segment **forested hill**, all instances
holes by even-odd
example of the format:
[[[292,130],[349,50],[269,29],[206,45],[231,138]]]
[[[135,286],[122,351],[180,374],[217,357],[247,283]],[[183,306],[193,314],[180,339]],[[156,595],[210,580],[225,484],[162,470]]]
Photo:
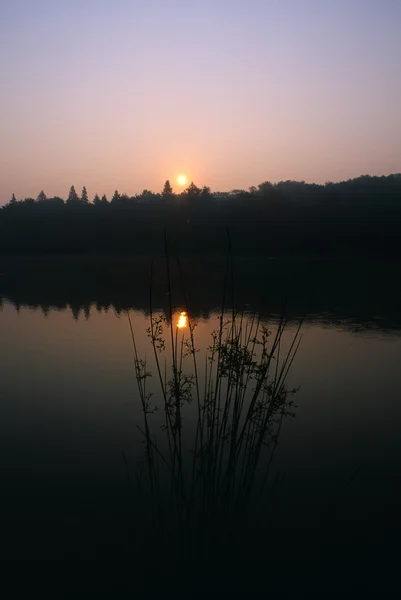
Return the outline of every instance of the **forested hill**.
[[[226,249],[226,228],[230,231],[234,251],[242,254],[287,255],[401,255],[401,174],[384,177],[363,176],[349,181],[321,185],[290,181],[275,183],[266,182],[248,190],[234,190],[228,193],[212,192],[207,187],[199,188],[192,183],[182,194],[175,194],[168,180],[161,193],[144,192],[131,197],[116,191],[110,200],[97,195],[90,202],[85,187],[79,196],[72,185],[66,200],[60,197],[48,198],[42,190],[36,199],[18,200],[14,197],[0,209],[0,254],[42,254],[145,254],[163,252],[163,231],[167,232],[172,251],[179,254],[220,252]]]

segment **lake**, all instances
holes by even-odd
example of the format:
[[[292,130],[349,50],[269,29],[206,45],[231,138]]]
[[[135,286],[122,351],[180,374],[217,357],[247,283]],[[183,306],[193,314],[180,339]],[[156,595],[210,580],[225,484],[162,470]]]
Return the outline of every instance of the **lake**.
[[[143,426],[128,314],[134,329],[139,356],[146,357],[152,370],[152,386],[156,381],[149,337],[149,262],[99,265],[89,262],[71,267],[53,262],[37,267],[32,263],[2,264],[0,328],[0,444],[2,557],[15,560],[37,558],[92,560],[132,541],[132,526],[126,522],[138,520],[135,480],[145,451],[142,435],[137,426]],[[247,320],[255,311],[274,331],[282,305],[288,310],[289,320],[283,343],[287,346],[302,316],[301,343],[288,376],[288,387],[297,387],[295,417],[285,417],[273,463],[275,504],[274,517],[264,523],[261,509],[260,527],[273,527],[280,542],[276,547],[276,556],[286,560],[320,561],[338,555],[386,563],[400,553],[401,445],[401,344],[400,271],[398,262],[335,260],[290,261],[240,259],[234,266],[234,294],[227,292],[227,306],[245,307]],[[218,328],[225,260],[205,261],[199,258],[182,263],[190,315],[197,324],[195,335],[201,356],[211,343],[211,333]],[[170,299],[162,261],[155,263],[152,301],[155,313],[168,316]],[[173,271],[171,295],[175,323],[186,307],[177,271]],[[250,546],[253,542],[254,530],[250,524],[247,533]]]

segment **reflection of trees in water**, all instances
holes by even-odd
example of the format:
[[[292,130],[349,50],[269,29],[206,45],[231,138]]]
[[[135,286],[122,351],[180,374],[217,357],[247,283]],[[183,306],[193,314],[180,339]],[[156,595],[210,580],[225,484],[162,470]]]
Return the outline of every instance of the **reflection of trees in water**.
[[[306,315],[309,322],[318,321],[341,326],[352,330],[354,326],[373,326],[380,330],[401,329],[399,305],[399,261],[325,260],[268,260],[256,257],[247,259],[239,257],[235,259],[235,308],[240,311],[245,304],[264,318],[280,313],[283,304],[282,299],[287,297],[290,317],[295,319]],[[25,305],[35,309],[44,305],[52,309],[62,310],[70,306],[74,307],[75,315],[80,315],[86,305],[97,311],[115,310],[120,314],[127,310],[139,310],[148,315],[149,299],[149,260],[81,260],[63,262],[51,261],[31,265],[22,261],[5,267],[6,273],[0,280],[0,297],[11,301],[16,307]],[[188,258],[180,262],[187,286],[192,315],[197,318],[209,318],[221,301],[221,285],[224,275],[224,261],[218,257],[209,260]],[[169,302],[163,261],[154,260],[154,304],[168,316]],[[171,276],[176,310],[184,305],[179,278],[174,270]]]
[[[284,417],[293,414],[294,406],[292,396],[296,391],[287,389],[286,379],[299,345],[300,323],[288,347],[283,346],[283,337],[288,321],[282,316],[272,331],[255,315],[222,310],[219,316],[217,329],[213,332],[205,355],[201,356],[195,337],[195,321],[190,318],[185,322],[151,312],[148,334],[153,351],[154,373],[150,372],[150,362],[139,353],[133,323],[128,313],[133,342],[135,371],[143,414],[143,423],[138,425],[144,440],[144,461],[135,475],[145,502],[141,513],[149,519],[149,527],[159,535],[162,531],[185,555],[194,550],[210,551],[210,546],[244,525],[254,503],[262,497],[268,482],[270,469]]]
[[[127,311],[135,310],[142,313],[148,319],[150,315],[149,310],[143,309],[142,305],[132,302],[121,302],[115,299],[77,300],[66,300],[52,299],[47,296],[41,301],[34,301],[27,298],[23,300],[11,295],[0,296],[0,311],[6,301],[11,303],[18,312],[23,307],[33,310],[40,310],[46,316],[52,311],[71,311],[73,318],[78,321],[82,314],[86,320],[90,318],[92,310],[97,312],[106,314],[111,310],[120,315]],[[293,309],[292,314],[289,315],[289,320],[295,322],[301,318],[307,323],[316,323],[357,333],[367,330],[387,332],[392,330],[397,331],[401,329],[401,322],[398,314],[373,314],[369,312],[360,315],[350,308],[349,312],[344,307],[330,311],[305,313]],[[207,320],[216,316],[216,311],[213,306],[209,308],[199,308],[192,311],[191,315],[193,319]],[[247,307],[247,309],[255,309],[264,321],[272,317],[279,318],[279,311],[268,312],[261,307]],[[168,308],[158,305],[157,310],[163,314],[168,321]],[[174,311],[180,311],[183,305],[180,303],[174,307]]]

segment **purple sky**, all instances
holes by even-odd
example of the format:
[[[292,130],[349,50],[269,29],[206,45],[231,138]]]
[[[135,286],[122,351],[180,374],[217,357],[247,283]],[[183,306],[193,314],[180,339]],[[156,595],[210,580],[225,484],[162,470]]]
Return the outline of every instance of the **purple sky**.
[[[65,197],[72,183],[79,190],[86,184],[91,198],[95,192],[110,195],[115,189],[131,194],[147,189],[159,191],[168,177],[175,186],[177,175],[182,172],[199,185],[209,184],[214,191],[244,188],[269,180],[295,179],[319,182],[336,181],[364,174],[387,174],[401,171],[401,0],[0,0],[0,204],[9,200],[13,191],[17,197],[36,196],[40,190]]]

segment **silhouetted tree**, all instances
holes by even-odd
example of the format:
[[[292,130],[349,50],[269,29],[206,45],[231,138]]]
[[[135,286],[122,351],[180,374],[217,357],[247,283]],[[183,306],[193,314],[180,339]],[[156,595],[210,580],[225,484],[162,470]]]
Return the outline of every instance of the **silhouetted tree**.
[[[217,191],[212,193],[213,198],[217,200],[226,200],[229,196],[230,195],[226,192]]]
[[[208,199],[212,198],[211,190],[210,187],[206,186],[204,186],[201,190],[200,197],[201,195],[202,199]]]
[[[229,192],[230,196],[243,196],[247,194],[246,190],[242,189],[234,189]],[[256,191],[256,188],[255,189]]]
[[[274,188],[273,184],[269,181],[266,181],[258,185],[258,188],[257,193],[260,195],[265,195],[265,196],[272,192]]]
[[[0,253],[14,252],[25,253],[86,253],[163,252],[163,243],[160,239],[160,232],[167,228],[176,252],[219,252],[224,250],[225,228],[229,227],[233,242],[238,251],[285,254],[357,254],[375,252],[395,256],[401,255],[401,239],[399,233],[401,218],[401,175],[383,177],[366,176],[343,182],[320,185],[294,181],[264,182],[248,191],[236,188],[230,192],[211,192],[207,185],[200,189],[193,183],[170,204],[163,199],[171,196],[172,188],[167,181],[161,193],[155,194],[148,190],[130,198],[117,192],[113,195],[113,210],[105,195],[101,198],[96,194],[91,210],[74,209],[82,204],[72,185],[68,198],[71,209],[65,212],[63,198],[48,198],[45,203],[29,198],[19,202],[15,197],[0,210]]]
[[[120,201],[121,197],[118,191],[116,189],[111,200],[111,203],[114,204],[118,204]]]
[[[55,197],[49,198],[47,200],[47,204],[54,206],[59,205],[59,206],[64,205],[64,199],[58,196],[53,196]]]
[[[76,192],[74,185],[72,185],[69,192],[67,200],[67,204],[71,204],[79,202],[79,198]]]
[[[15,194],[13,193],[10,202],[9,200],[9,205],[13,205],[17,203],[17,200]]]
[[[166,181],[163,188],[162,195],[163,200],[168,202],[171,201],[174,196],[174,192],[169,180],[166,180]]]
[[[190,198],[198,198],[201,194],[201,189],[196,186],[192,181],[191,184],[185,189],[184,193]]]
[[[147,189],[144,189],[140,195],[138,197],[139,201],[144,201],[149,203],[154,201],[160,198],[160,196]]]
[[[84,204],[88,204],[88,197],[87,190],[85,186],[84,185],[82,190],[81,197],[81,202]]]
[[[47,199],[47,197],[43,190],[41,190],[41,191],[38,195],[36,201],[39,202],[45,202]]]

